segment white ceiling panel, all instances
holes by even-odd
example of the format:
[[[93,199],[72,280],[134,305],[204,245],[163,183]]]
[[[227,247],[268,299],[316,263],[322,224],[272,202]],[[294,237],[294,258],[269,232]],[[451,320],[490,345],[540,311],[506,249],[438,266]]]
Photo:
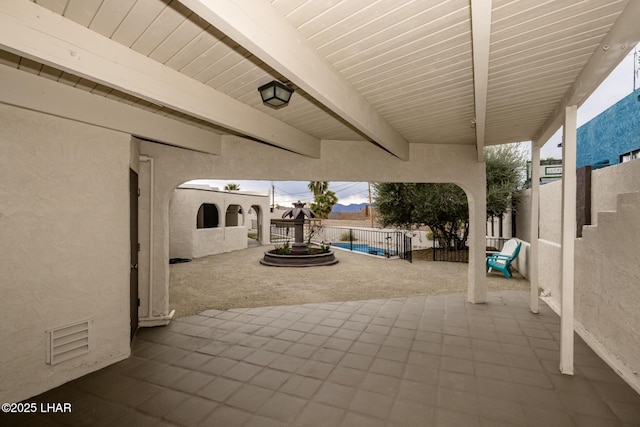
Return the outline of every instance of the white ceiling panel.
[[[475,116],[472,20],[469,0],[229,0],[240,6],[253,4],[270,8],[308,44],[289,39],[291,52],[301,49],[311,49],[364,100],[363,108],[374,112],[409,143],[476,144],[475,131],[471,124]],[[312,96],[301,88],[307,86],[281,68],[267,55],[237,41],[177,0],[35,0],[36,4],[106,37],[217,91],[319,139],[369,139],[349,117],[316,94]],[[630,2],[626,0],[492,0],[485,142],[489,145],[530,139],[541,132],[589,62],[604,61],[598,69],[614,67],[595,54]],[[86,77],[82,79],[48,65],[1,51],[0,63],[129,104],[201,126],[208,126],[207,122],[136,97],[135,93],[125,93]],[[284,81],[296,89],[289,106],[276,110],[263,105],[256,87],[274,79]],[[639,40],[640,29],[625,29],[625,38]],[[638,8],[631,4],[626,13],[638,14]],[[254,22],[256,28],[269,27],[269,22]],[[220,133],[225,129],[209,124]]]

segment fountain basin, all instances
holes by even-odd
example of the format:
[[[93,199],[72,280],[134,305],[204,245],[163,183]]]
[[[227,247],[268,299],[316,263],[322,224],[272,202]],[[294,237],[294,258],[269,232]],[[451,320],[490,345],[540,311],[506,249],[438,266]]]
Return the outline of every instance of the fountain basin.
[[[338,260],[332,251],[322,253],[302,254],[288,254],[284,255],[280,254],[279,255],[275,249],[264,253],[264,258],[260,260],[260,263],[264,265],[278,267],[299,267],[326,266],[336,264]]]

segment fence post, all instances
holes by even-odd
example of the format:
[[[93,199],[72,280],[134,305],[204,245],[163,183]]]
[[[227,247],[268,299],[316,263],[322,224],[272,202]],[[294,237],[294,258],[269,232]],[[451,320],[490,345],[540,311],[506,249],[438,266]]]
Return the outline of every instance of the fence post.
[[[350,250],[353,251],[353,230],[351,229],[349,229],[349,234]]]

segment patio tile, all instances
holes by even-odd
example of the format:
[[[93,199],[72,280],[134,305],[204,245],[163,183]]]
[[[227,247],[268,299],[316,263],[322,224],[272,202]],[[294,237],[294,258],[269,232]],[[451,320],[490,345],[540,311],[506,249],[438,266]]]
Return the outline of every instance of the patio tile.
[[[327,363],[311,360],[304,363],[296,372],[297,374],[323,380],[327,378],[331,372],[335,365]]]
[[[311,345],[305,344],[293,344],[284,354],[304,358],[309,358],[317,349],[317,347]]]
[[[201,366],[207,362],[212,360],[211,354],[207,354],[200,352],[192,352],[188,354],[184,357],[173,362],[174,365],[189,369],[196,369]]]
[[[640,424],[640,397],[576,336],[576,368],[573,377],[559,374],[558,317],[543,305],[538,316],[528,313],[528,292],[491,292],[485,305],[468,305],[465,294],[232,310],[227,312],[213,310],[173,322],[167,327],[140,331],[134,343],[135,356],[36,397],[32,401],[73,401],[75,411],[70,418],[38,415],[28,419],[10,419],[18,427],[34,425],[137,425],[144,426],[207,425],[275,427],[289,425],[383,426],[392,427],[417,425],[454,426],[623,426]]]
[[[159,393],[137,406],[136,409],[146,413],[161,417],[167,414],[188,399],[189,395],[185,393],[168,389],[164,389]]]
[[[412,426],[419,427],[432,425],[435,412],[435,408],[429,405],[419,404],[415,402],[403,400],[396,400],[392,408],[389,419],[404,426]]]
[[[231,368],[224,372],[220,374],[224,376],[238,381],[247,382],[259,372],[262,370],[262,367],[244,362],[239,362]]]
[[[198,370],[217,375],[221,375],[229,370],[238,363],[237,361],[230,359],[219,357],[213,358],[204,364],[196,368]]]
[[[185,401],[166,415],[164,419],[186,426],[191,426],[195,425],[216,408],[218,404],[209,400],[195,396],[191,396]]]
[[[299,375],[292,375],[282,386],[279,391],[307,399],[311,398],[316,391],[321,385],[322,381],[312,378],[306,377]]]
[[[250,383],[258,386],[274,390],[276,390],[282,386],[291,376],[291,374],[285,372],[272,369],[266,368],[259,373],[251,379]]]
[[[385,375],[376,374],[369,372],[365,377],[361,386],[362,389],[373,391],[391,396],[394,396],[396,393],[400,383],[400,379],[392,377]]]
[[[179,380],[173,383],[171,386],[173,388],[184,392],[193,394],[215,379],[216,377],[212,375],[206,373],[195,371],[191,371]]]
[[[273,362],[277,358],[281,355],[275,352],[260,349],[255,351],[244,359],[245,362],[250,363],[255,365],[266,366]]]
[[[401,380],[399,386],[398,392],[396,395],[398,399],[428,404],[435,404],[437,400],[437,386],[421,382],[406,380]]]
[[[349,404],[357,391],[356,388],[328,382],[324,382],[313,398],[314,401],[316,401],[345,409],[349,407]]]
[[[345,385],[353,387],[359,387],[362,383],[366,374],[366,371],[359,370],[351,368],[340,366],[336,366],[330,375],[326,380],[335,383]]]
[[[360,355],[359,354],[347,353],[341,360],[338,365],[346,367],[365,371],[368,370],[373,361],[373,357]]]
[[[251,413],[249,413],[240,409],[224,405],[220,405],[208,416],[197,425],[204,427],[213,426],[238,427],[243,426],[251,417]]]
[[[283,422],[290,423],[295,419],[302,410],[307,401],[303,399],[282,393],[274,393],[259,410],[258,414],[266,416]]]
[[[197,395],[205,398],[219,402],[223,402],[243,384],[237,381],[221,377],[215,379],[196,392]]]
[[[404,368],[404,363],[396,361],[375,358],[370,368],[371,372],[390,376],[400,378],[402,375]]]
[[[350,410],[379,418],[386,419],[391,409],[393,402],[393,398],[394,397],[366,390],[359,390],[354,397],[349,406]]]
[[[343,427],[389,427],[390,425],[381,419],[375,418],[361,414],[352,412],[348,412],[345,416],[340,426]]]
[[[271,390],[249,384],[245,384],[240,388],[227,399],[226,399],[225,404],[254,413],[275,393]]]
[[[317,427],[336,426],[340,424],[340,422],[344,415],[344,410],[320,403],[313,402],[309,402],[300,415],[296,418],[295,423],[296,426],[307,427]]]
[[[238,360],[242,360],[246,358],[253,353],[254,353],[255,349],[253,348],[240,345],[232,345],[226,350],[220,354],[220,356],[231,359]]]

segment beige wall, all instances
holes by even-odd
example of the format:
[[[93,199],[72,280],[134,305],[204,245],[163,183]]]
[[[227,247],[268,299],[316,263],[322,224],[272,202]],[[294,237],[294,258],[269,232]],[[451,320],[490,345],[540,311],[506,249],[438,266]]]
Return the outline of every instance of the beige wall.
[[[250,217],[248,213],[251,206],[259,206],[262,213],[262,244],[269,244],[269,233],[265,223],[268,225],[268,218],[263,214],[269,212],[269,196],[256,196],[232,192],[221,192],[191,189],[175,189],[170,201],[170,258],[195,258],[247,248],[247,233],[250,226]],[[204,203],[214,204],[218,207],[219,226],[215,228],[196,229],[196,217],[199,207]],[[228,227],[225,222],[225,213],[229,205],[240,205],[242,209],[244,220],[238,218],[238,223],[243,225]]]
[[[640,264],[639,260],[640,240],[640,192],[619,195],[615,213],[606,212],[600,215],[597,227],[590,227],[584,230],[583,238],[576,241],[575,298],[576,320],[600,343],[605,345],[608,352],[632,373],[638,389],[640,389],[640,320]]]
[[[576,239],[575,256],[575,313],[576,329],[597,352],[636,389],[640,392],[640,378],[633,372],[640,372],[640,339],[637,332],[640,327],[640,273],[638,254],[640,250],[640,174],[640,159],[630,162],[592,171],[592,223],[597,226],[585,227],[582,239]],[[556,309],[560,306],[561,274],[561,180],[540,186],[539,285],[547,296],[549,304]],[[518,231],[529,221],[530,203],[525,203],[520,210],[518,218]]]
[[[136,151],[129,135],[0,104],[0,222],[0,312],[3,318],[0,333],[0,401],[19,401],[127,357],[130,353],[129,340],[129,170],[131,153]],[[52,366],[45,363],[45,330],[92,319],[91,350],[88,354]]]

